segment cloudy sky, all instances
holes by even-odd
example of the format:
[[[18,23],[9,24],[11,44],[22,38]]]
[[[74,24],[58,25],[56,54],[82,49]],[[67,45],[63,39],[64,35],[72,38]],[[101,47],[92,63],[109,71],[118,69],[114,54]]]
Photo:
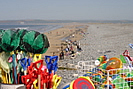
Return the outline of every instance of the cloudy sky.
[[[31,19],[50,20],[133,20],[133,0],[0,0],[0,20],[20,20]]]

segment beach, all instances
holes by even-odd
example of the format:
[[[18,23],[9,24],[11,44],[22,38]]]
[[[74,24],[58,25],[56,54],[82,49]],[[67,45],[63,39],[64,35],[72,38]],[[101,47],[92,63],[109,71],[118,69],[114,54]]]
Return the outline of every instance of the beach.
[[[62,80],[60,84],[58,89],[60,89],[63,85],[68,84],[78,77],[78,73],[77,70],[73,69],[75,70],[64,69],[66,68],[73,67],[69,65],[73,65],[76,69],[76,65],[77,66],[79,61],[90,61],[95,60],[100,56],[107,55],[109,58],[114,57],[120,57],[118,56],[123,54],[122,53],[126,50],[128,50],[129,51],[131,56],[133,55],[133,51],[129,46],[128,44],[131,43],[133,43],[133,24],[129,24],[111,23],[89,23],[84,25],[87,26],[87,30],[85,32],[85,37],[82,37],[82,40],[81,37],[77,38],[79,41],[80,39],[81,47],[83,50],[80,55],[78,55],[73,59],[69,59],[59,60],[58,66],[61,67],[66,67],[63,69],[59,69],[57,70],[57,74],[62,77]],[[50,45],[49,50],[44,54],[51,55],[52,55],[52,52],[56,51],[58,56],[58,54],[57,49],[61,49],[60,48],[61,41],[59,39],[66,37],[68,37],[64,35],[54,36],[57,35],[57,32],[62,32],[62,29],[66,29],[66,30],[68,33],[70,29],[69,25],[67,30],[67,25],[66,27],[60,28],[53,31],[52,32],[51,34],[55,34],[54,35],[50,35],[50,33],[45,33],[48,37],[50,42]],[[70,34],[69,32],[68,35]]]
[[[1,0],[0,6],[1,4],[0,27],[0,89],[5,89],[9,88],[14,89],[24,89],[22,88],[31,89],[70,89],[124,89],[133,89],[133,13],[130,9],[133,8],[133,0],[128,1],[124,0],[96,0],[98,1],[90,0],[55,0],[57,1],[51,0],[29,0],[25,1],[21,0],[6,0]],[[18,86],[22,84],[22,87]]]
[[[63,42],[64,44],[66,40],[71,39],[73,41],[77,40],[81,40],[83,38],[83,34],[82,36],[81,31],[86,32],[88,27],[85,23],[85,25],[80,24],[82,25],[78,24],[78,25],[69,24],[65,24],[67,25],[63,25],[63,27],[59,28],[58,29],[43,33],[48,37],[48,38],[50,45],[50,46],[47,51],[44,55],[48,55],[53,56],[53,52],[55,52],[55,55],[59,56],[59,54],[61,50],[61,45]],[[74,38],[73,36],[74,34]]]
[[[57,89],[61,89],[67,85],[69,85],[72,81],[76,79],[80,76],[84,75],[83,71],[82,74],[79,70],[85,68],[80,66],[77,64],[81,61],[88,61],[89,63],[85,65],[90,65],[92,69],[97,67],[95,65],[95,60],[96,60],[101,56],[107,55],[107,57],[108,59],[114,57],[120,58],[120,54],[121,56],[125,50],[128,50],[130,54],[131,57],[133,57],[133,50],[130,46],[129,48],[129,44],[133,44],[133,24],[115,23],[54,23],[50,24],[44,24],[47,25],[58,25],[62,27],[52,30],[44,30],[45,28],[40,29],[45,31],[44,33],[47,37],[49,41],[50,46],[46,52],[47,53],[42,54],[42,59],[44,59],[46,55],[51,56],[58,56],[58,65],[57,63],[58,68],[56,72],[56,74],[62,78],[60,83]],[[63,50],[64,54],[64,58],[62,58],[61,59],[60,54]],[[67,47],[65,46],[69,47],[69,51],[71,49],[71,51],[67,53],[65,48]],[[78,49],[78,44],[80,48],[81,46],[81,50]],[[72,54],[72,51],[74,51],[74,54]],[[89,70],[90,72],[90,68],[88,68]],[[123,69],[125,66],[124,64]],[[75,55],[74,56],[74,57],[71,56]],[[46,65],[45,62],[44,65]],[[75,44],[76,41],[76,46]]]

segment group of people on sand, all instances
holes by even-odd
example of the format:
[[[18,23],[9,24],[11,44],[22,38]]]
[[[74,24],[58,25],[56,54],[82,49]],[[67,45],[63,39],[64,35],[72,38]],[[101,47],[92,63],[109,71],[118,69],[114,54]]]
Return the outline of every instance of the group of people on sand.
[[[66,40],[65,43],[65,48],[64,45],[61,45],[61,51],[59,55],[59,57],[62,61],[65,57],[70,57],[72,59],[76,57],[76,53],[79,52],[83,51],[82,50],[80,46],[80,42],[76,41],[77,40],[74,41],[70,40]]]

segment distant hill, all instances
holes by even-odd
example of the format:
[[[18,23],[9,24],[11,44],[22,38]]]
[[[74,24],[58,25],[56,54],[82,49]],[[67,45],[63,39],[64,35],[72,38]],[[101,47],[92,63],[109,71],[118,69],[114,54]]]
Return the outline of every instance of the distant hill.
[[[5,25],[17,25],[30,24],[42,24],[45,23],[43,24],[48,23],[71,23],[75,22],[84,23],[133,23],[133,20],[0,20],[0,25],[4,24]]]

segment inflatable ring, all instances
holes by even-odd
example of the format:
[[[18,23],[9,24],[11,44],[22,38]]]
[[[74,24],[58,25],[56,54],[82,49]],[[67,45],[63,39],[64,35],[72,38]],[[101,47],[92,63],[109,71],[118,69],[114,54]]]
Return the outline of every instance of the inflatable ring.
[[[79,78],[73,81],[72,82],[70,85],[70,89],[95,89],[94,85],[89,78],[90,77],[79,77]]]
[[[115,74],[120,71],[118,70],[113,70],[110,69],[115,69],[122,68],[122,62],[119,58],[113,57],[111,58],[110,58],[106,65],[106,70],[112,70],[109,72],[111,74]]]

